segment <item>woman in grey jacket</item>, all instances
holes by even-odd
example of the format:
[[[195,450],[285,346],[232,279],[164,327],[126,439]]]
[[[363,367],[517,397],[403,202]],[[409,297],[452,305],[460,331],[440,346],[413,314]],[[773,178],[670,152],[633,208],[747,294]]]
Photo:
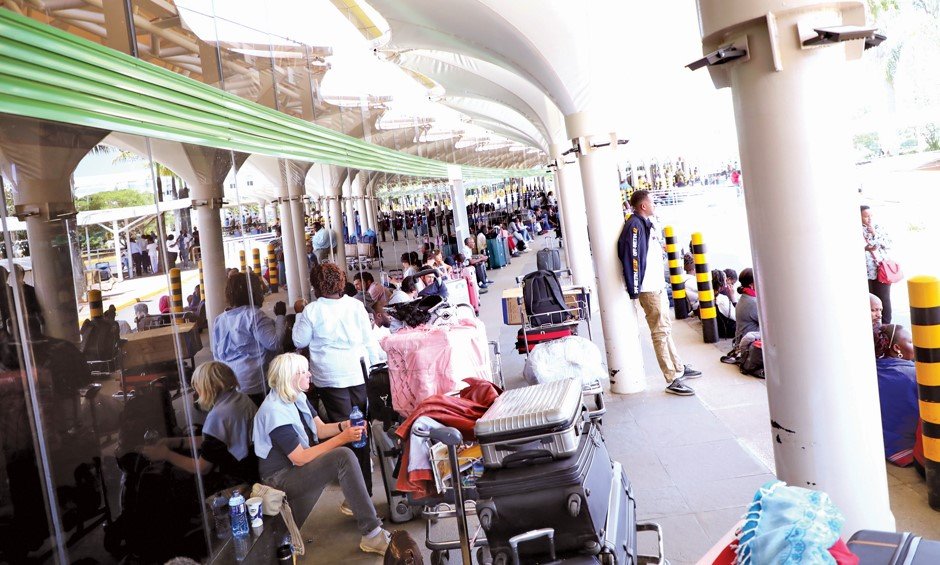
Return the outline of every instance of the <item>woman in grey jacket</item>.
[[[721,361],[727,363],[737,363],[745,350],[744,343],[749,345],[752,339],[746,340],[746,336],[751,333],[760,333],[757,296],[753,272],[752,268],[747,268],[740,273],[739,278],[740,285],[738,291],[741,296],[735,308],[736,330],[732,349],[728,355],[722,357]]]

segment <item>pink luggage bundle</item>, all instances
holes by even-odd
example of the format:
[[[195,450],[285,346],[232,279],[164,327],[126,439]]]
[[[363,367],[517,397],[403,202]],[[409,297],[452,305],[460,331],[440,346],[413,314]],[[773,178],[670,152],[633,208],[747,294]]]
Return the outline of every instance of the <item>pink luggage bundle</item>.
[[[464,378],[481,378],[493,382],[488,342],[483,324],[475,319],[461,319],[452,324],[428,325],[402,330],[381,339],[380,344],[388,357],[388,367],[393,409],[403,417],[410,415],[421,402],[430,396],[448,393],[462,388]]]

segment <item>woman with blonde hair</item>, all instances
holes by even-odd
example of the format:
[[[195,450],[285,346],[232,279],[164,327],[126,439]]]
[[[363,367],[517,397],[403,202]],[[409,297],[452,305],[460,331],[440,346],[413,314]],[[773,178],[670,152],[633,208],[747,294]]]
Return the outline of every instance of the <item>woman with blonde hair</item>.
[[[303,524],[327,485],[338,481],[346,498],[342,511],[355,517],[361,534],[360,549],[365,552],[384,554],[389,542],[389,533],[385,531],[367,492],[356,457],[346,445],[361,440],[366,428],[351,426],[348,420],[330,424],[324,423],[309,402],[305,393],[310,387],[311,374],[308,359],[294,353],[278,355],[271,363],[268,373],[269,392],[256,415],[253,435],[255,452],[259,459],[259,468],[262,482],[285,492],[299,525]]]
[[[198,396],[199,407],[208,412],[203,428],[203,435],[193,438],[199,457],[194,459],[177,451],[187,449],[189,442],[189,437],[165,438],[155,445],[142,447],[142,453],[152,461],[166,460],[175,466],[191,473],[205,475],[214,470],[226,478],[223,482],[230,484],[245,482],[253,483],[258,480],[258,464],[251,445],[252,428],[256,407],[250,398],[237,390],[238,382],[232,369],[223,363],[212,361],[198,365],[192,377],[192,384]]]

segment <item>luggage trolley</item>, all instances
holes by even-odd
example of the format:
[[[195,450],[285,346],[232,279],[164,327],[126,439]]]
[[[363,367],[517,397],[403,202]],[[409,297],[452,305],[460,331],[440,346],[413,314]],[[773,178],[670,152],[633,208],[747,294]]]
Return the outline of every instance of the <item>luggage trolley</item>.
[[[415,518],[415,508],[423,506],[420,501],[416,501],[407,494],[396,489],[395,485],[400,467],[402,451],[402,444],[395,432],[404,419],[395,411],[392,402],[390,378],[386,364],[380,364],[372,367],[368,374],[367,387],[371,435],[387,500],[389,505],[390,520],[394,523],[407,522]],[[505,388],[502,372],[500,347],[498,342],[490,341],[491,353],[490,358],[493,382],[501,389]]]
[[[524,293],[517,300],[518,306],[522,321],[522,337],[526,356],[528,356],[534,346],[530,345],[528,338],[530,330],[547,330],[563,328],[571,329],[571,335],[577,335],[577,329],[581,322],[586,322],[589,340],[594,341],[591,326],[591,313],[588,287],[568,285],[568,290],[576,290],[578,298],[571,307],[559,311],[543,313],[540,315],[568,314],[572,319],[556,324],[550,324],[536,325],[532,323],[532,318],[525,312]],[[583,383],[583,396],[592,418],[599,421],[606,412],[606,408],[603,396],[603,387],[601,381],[597,380],[590,383]],[[572,279],[572,273],[570,269],[552,271],[560,278]],[[516,276],[517,284],[522,285],[525,276]]]
[[[482,452],[476,443],[460,449],[465,444],[460,432],[454,428],[444,427],[425,432],[416,430],[415,435],[428,437],[433,443],[429,446],[432,470],[436,486],[444,501],[426,505],[421,516],[426,519],[426,547],[432,550],[430,565],[443,565],[451,563],[451,551],[459,551],[462,565],[473,565],[471,554],[477,548],[477,564],[493,563],[487,548],[488,544],[477,516],[475,480],[483,473]]]
[[[532,347],[529,342],[529,331],[534,330],[569,329],[573,335],[577,335],[577,329],[582,321],[587,323],[588,339],[593,340],[591,324],[591,310],[589,302],[589,288],[585,286],[575,286],[569,285],[567,290],[574,290],[578,292],[578,297],[570,307],[556,311],[539,313],[538,316],[567,315],[571,318],[563,322],[537,325],[533,323],[533,317],[528,315],[525,310],[524,297],[524,292],[516,299],[522,322],[522,336],[526,356],[530,352]],[[553,271],[560,278],[564,277],[570,280],[572,275],[570,268]],[[516,284],[523,285],[524,276],[516,276]]]

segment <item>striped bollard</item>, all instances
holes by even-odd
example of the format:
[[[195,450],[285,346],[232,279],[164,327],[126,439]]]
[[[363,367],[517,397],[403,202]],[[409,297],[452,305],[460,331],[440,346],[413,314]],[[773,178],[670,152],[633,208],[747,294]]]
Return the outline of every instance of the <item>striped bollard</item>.
[[[267,260],[269,276],[269,286],[272,293],[278,292],[279,282],[279,273],[276,258],[275,247],[273,243],[269,243],[267,247]]]
[[[172,268],[169,273],[170,281],[170,293],[171,313],[183,313],[183,299],[181,277],[181,271],[177,268]]]
[[[677,320],[685,319],[689,317],[688,304],[684,282],[682,276],[680,259],[676,245],[676,240],[672,226],[666,226],[664,230],[666,242],[666,246],[674,306],[675,316]]]
[[[89,290],[87,294],[89,306],[89,315],[91,319],[98,319],[103,317],[103,300],[101,290]]]
[[[719,339],[717,321],[717,314],[711,280],[711,274],[706,259],[706,250],[703,242],[702,233],[692,233],[692,251],[694,258],[697,286],[699,293],[699,313],[703,328],[703,337],[704,343],[717,343]]]
[[[247,272],[246,254],[245,250],[239,250],[240,271],[244,273]]]
[[[260,253],[260,249],[254,248],[252,251],[252,258],[253,270],[254,274],[260,277],[262,273],[261,264]]]
[[[940,279],[930,276],[919,276],[909,279],[908,284],[918,393],[927,488],[929,505],[936,510],[940,510]]]
[[[198,262],[198,269],[200,285],[200,301],[205,301],[205,287],[203,271],[203,264],[200,259]]]

